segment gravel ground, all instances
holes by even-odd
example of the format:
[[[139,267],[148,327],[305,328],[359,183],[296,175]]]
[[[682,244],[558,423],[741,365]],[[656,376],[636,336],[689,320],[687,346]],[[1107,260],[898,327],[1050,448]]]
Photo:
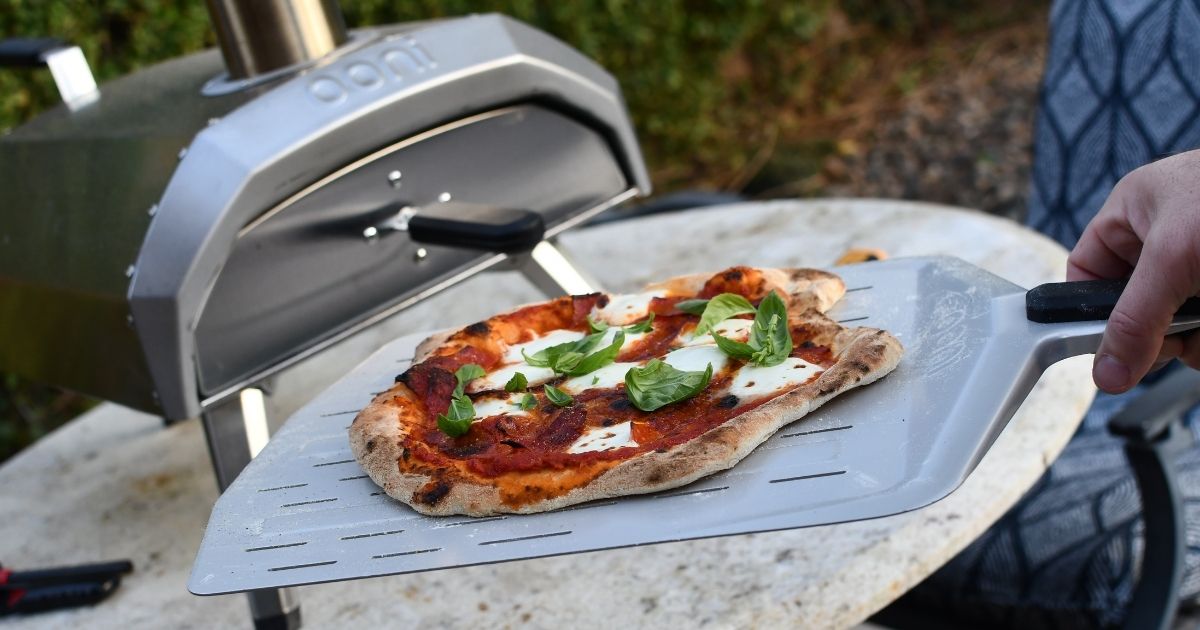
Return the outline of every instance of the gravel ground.
[[[827,159],[821,181],[824,195],[917,199],[973,208],[1019,220],[1024,217],[1031,161],[1032,137],[1039,83],[1044,64],[1045,30],[1028,27],[1006,31],[977,45],[961,62],[948,69],[930,69],[920,78],[919,86],[904,96],[892,112],[883,114],[874,128],[850,145],[859,147]]]

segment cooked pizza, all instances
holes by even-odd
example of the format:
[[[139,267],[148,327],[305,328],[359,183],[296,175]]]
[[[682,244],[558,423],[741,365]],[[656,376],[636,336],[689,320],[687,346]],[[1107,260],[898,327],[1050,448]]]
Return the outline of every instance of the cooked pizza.
[[[530,305],[427,339],[418,347],[412,365],[358,414],[350,429],[351,450],[369,476],[391,496],[428,515],[483,515],[547,511],[596,499],[658,491],[680,486],[734,465],[784,425],[794,422],[838,394],[881,378],[896,366],[904,350],[891,334],[874,328],[846,328],[823,315],[846,291],[839,276],[820,270],[734,267],[715,274],[677,277],[626,295],[598,293],[568,296]]]

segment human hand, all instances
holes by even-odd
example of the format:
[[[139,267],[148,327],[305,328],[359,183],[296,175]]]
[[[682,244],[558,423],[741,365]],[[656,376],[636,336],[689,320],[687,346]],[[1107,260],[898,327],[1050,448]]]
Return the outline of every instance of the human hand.
[[[1068,259],[1068,281],[1129,277],[1129,282],[1110,316],[1093,365],[1093,379],[1099,388],[1112,394],[1127,391],[1152,370],[1177,357],[1194,369],[1200,369],[1200,334],[1163,336],[1175,313],[1187,299],[1200,293],[1200,151],[1188,151],[1136,169],[1118,181],[1098,214],[1090,222]]]

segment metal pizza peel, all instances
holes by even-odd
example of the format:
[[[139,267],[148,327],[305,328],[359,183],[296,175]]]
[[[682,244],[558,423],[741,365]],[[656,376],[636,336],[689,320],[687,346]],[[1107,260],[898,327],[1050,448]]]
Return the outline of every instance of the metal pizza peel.
[[[923,507],[947,496],[966,479],[1048,366],[1068,357],[1095,351],[1120,285],[1045,285],[1031,292],[953,257],[893,259],[835,268],[849,290],[829,315],[847,326],[867,326],[889,330],[907,349],[896,371],[872,385],[846,393],[776,433],[734,468],[667,492],[598,501],[544,514],[480,518],[424,516],[386,496],[365,474],[350,454],[345,431],[357,412],[407,368],[415,347],[428,332],[392,341],[290,418],[216,503],[188,584],[193,594],[208,595],[438,569],[681,540],[804,527],[882,517]],[[1172,333],[1200,327],[1200,308],[1192,301],[1177,315]]]

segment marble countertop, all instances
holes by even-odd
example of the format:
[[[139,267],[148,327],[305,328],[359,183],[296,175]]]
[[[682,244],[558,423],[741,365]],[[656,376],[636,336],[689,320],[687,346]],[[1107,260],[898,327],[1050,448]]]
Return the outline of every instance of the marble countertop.
[[[938,568],[994,522],[1033,484],[1070,438],[1093,396],[1087,357],[1077,357],[1050,368],[973,474],[950,497],[920,510],[876,520],[770,533],[686,542],[298,588],[305,620],[311,628],[352,625],[475,627],[751,626],[846,627],[860,622]],[[216,492],[200,425],[192,420],[163,429],[159,419],[107,404],[84,415],[0,467],[0,557],[7,566],[22,568],[130,557],[137,568],[112,598],[96,607],[0,621],[0,627],[179,627],[248,626],[248,611],[242,596],[201,598],[190,595],[184,585]],[[945,254],[958,256],[1025,287],[1062,278],[1067,253],[1053,242],[1005,220],[935,205],[873,200],[816,200],[742,204],[652,217],[572,231],[559,244],[610,290],[630,290],[656,278],[740,264],[771,266],[827,266],[849,247],[879,247],[894,256]],[[506,306],[540,299],[537,291],[515,272],[479,275],[347,343],[343,353],[377,347],[395,334],[469,323]],[[296,397],[314,385],[301,377],[280,383],[276,397]]]

